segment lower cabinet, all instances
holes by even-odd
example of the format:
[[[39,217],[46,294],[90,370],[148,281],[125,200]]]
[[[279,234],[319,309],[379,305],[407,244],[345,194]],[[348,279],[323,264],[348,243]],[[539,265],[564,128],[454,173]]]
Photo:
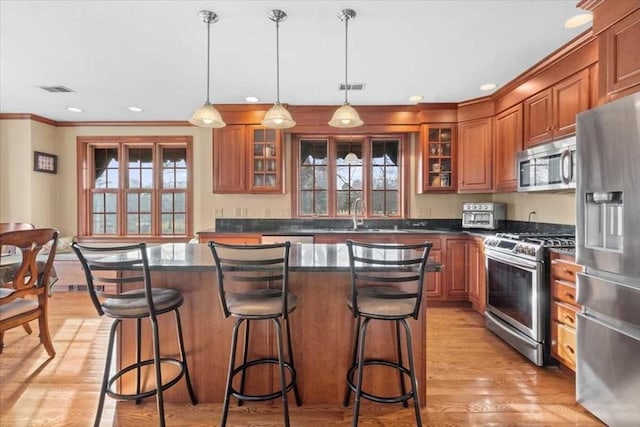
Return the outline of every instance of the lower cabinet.
[[[468,242],[467,267],[467,276],[469,291],[469,299],[474,309],[484,315],[486,304],[486,275],[483,238],[475,237],[471,237]]]
[[[581,306],[576,302],[576,274],[584,270],[582,266],[576,264],[573,256],[552,251],[551,256],[551,356],[575,372],[576,366],[576,314],[581,310]]]
[[[214,240],[217,242],[228,244],[261,244],[261,234],[243,233],[218,233],[212,232],[208,233],[204,233],[200,232],[202,233],[198,233],[199,243],[207,243],[210,241]]]
[[[446,254],[443,271],[444,275],[444,294],[442,299],[446,301],[467,301],[469,298],[469,292],[467,280],[467,250],[468,238],[447,238],[445,246]]]

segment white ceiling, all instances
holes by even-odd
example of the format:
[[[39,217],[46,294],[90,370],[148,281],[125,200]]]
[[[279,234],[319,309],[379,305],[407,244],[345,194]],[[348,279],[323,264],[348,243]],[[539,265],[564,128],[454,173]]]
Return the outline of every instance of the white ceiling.
[[[266,17],[269,9],[282,8],[290,17],[280,25],[281,102],[297,105],[339,105],[345,96],[337,88],[344,79],[344,23],[337,18],[338,11],[349,6],[358,13],[349,25],[349,81],[366,83],[365,91],[348,93],[352,105],[409,105],[409,95],[422,95],[425,102],[458,102],[486,95],[478,87],[486,82],[505,84],[587,28],[564,29],[564,20],[578,13],[575,0],[333,1],[136,1],[112,0],[22,1],[0,0],[0,113],[34,113],[57,121],[187,120],[206,98],[206,27],[197,14],[202,9],[212,10],[221,17],[212,27],[212,103],[217,104],[245,104],[245,96],[254,95],[267,105],[275,100],[275,24]],[[64,85],[76,91],[69,94],[51,94],[37,87],[42,85]],[[83,113],[66,112],[68,105],[84,109]],[[143,107],[142,113],[129,112],[127,106]]]

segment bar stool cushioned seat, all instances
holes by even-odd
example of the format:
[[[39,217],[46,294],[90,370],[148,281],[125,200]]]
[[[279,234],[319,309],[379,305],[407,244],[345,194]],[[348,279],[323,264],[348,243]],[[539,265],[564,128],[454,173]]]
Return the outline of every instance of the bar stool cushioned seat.
[[[104,315],[114,320],[110,331],[103,378],[94,426],[99,427],[104,404],[105,395],[121,400],[137,401],[149,397],[156,396],[159,427],[165,425],[163,392],[177,383],[184,377],[192,404],[197,404],[197,400],[191,384],[183,338],[179,309],[184,301],[182,293],[174,289],[152,287],[148,260],[145,243],[122,246],[101,247],[82,245],[74,242],[72,247],[82,264],[90,297],[99,316]],[[123,320],[135,320],[136,324],[135,342],[121,342],[121,346],[135,346],[136,361],[120,368],[111,375],[111,363],[113,355],[116,333]],[[159,334],[158,315],[174,312],[179,357],[162,354]],[[151,330],[151,342],[153,354],[151,358],[142,359],[142,334],[141,323],[142,319],[149,319]],[[135,375],[135,391],[121,389],[116,390],[112,387],[128,374]],[[144,370],[147,366],[152,367],[155,381],[152,386],[143,387],[142,378],[147,376]],[[173,366],[171,379],[163,379],[162,364]],[[115,287],[117,292],[105,291],[109,287]]]
[[[289,417],[287,393],[293,389],[297,406],[302,404],[298,390],[294,363],[289,321],[289,314],[297,308],[298,300],[296,296],[288,291],[289,263],[290,242],[258,245],[238,245],[224,244],[213,241],[208,243],[215,261],[220,301],[224,316],[236,318],[233,328],[228,372],[221,423],[222,427],[226,426],[231,396],[235,397],[241,406],[244,401],[262,401],[282,398],[284,425],[289,427]],[[270,320],[276,330],[277,357],[270,356],[249,360],[250,332],[250,323],[258,320]],[[248,368],[269,364],[277,365],[279,374],[279,390],[262,394],[250,393],[244,389]],[[242,362],[236,367],[236,356],[239,329],[244,324],[244,340],[242,356]],[[235,375],[240,375],[240,388],[234,388],[233,382]],[[286,331],[287,358],[284,351],[283,327]],[[287,382],[285,371],[290,375]]]
[[[413,399],[417,425],[422,426],[414,363],[411,333],[407,318],[418,319],[423,292],[426,265],[432,244],[427,242],[419,244],[386,244],[364,243],[347,240],[350,269],[350,292],[347,303],[355,319],[354,326],[351,364],[347,372],[347,383],[344,401],[344,405],[348,407],[351,391],[355,393],[353,427],[358,426],[358,421],[361,397],[379,403],[402,403],[406,408],[408,400]],[[365,358],[365,346],[367,329],[371,320],[395,322],[397,361],[378,358]],[[400,394],[396,396],[380,396],[362,390],[363,372],[366,366],[375,365],[392,368],[398,372],[400,385]],[[404,328],[408,363],[408,367],[403,364],[400,327]],[[410,378],[411,390],[406,391],[405,376]]]

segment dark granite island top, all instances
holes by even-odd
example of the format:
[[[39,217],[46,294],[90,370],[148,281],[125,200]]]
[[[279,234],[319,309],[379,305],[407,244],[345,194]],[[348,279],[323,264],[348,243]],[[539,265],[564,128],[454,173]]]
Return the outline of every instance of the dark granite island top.
[[[150,267],[152,271],[164,270],[171,271],[215,271],[215,266],[211,252],[206,244],[168,243],[147,248]],[[324,244],[298,243],[291,245],[290,256],[290,271],[309,271],[346,272],[349,268],[348,252],[345,244]],[[436,272],[441,270],[441,264],[428,260],[427,271]],[[114,256],[118,258],[127,259],[125,254]]]
[[[341,405],[350,358],[353,317],[347,306],[350,283],[347,249],[345,244],[291,244],[289,289],[298,296],[298,305],[290,317],[291,335],[301,397],[305,404]],[[218,403],[223,401],[233,320],[224,318],[219,301],[214,262],[207,244],[174,243],[148,247],[153,286],[179,289],[184,295],[184,304],[180,309],[184,338],[193,386],[200,402]],[[426,359],[426,310],[422,309],[418,320],[410,320],[421,404],[426,405],[427,364]],[[375,349],[376,356],[393,360],[397,357],[394,345],[395,329],[385,323],[373,321],[368,330],[368,348]],[[273,326],[263,323],[252,324],[250,358],[276,354]],[[279,387],[277,377],[270,369],[257,368],[247,376],[246,390],[259,393],[269,392]],[[135,321],[121,323],[118,364],[123,365],[135,360],[135,340]],[[368,391],[378,394],[400,394],[397,375],[381,375],[377,370],[375,379],[365,372],[365,381]],[[160,318],[161,323],[160,340],[164,352],[177,352],[172,315],[165,315]],[[189,398],[184,383],[165,391],[165,401],[188,402]],[[147,321],[143,323],[143,357],[149,357],[152,351],[148,337],[151,332]],[[433,280],[441,265],[430,261],[426,281]],[[122,379],[122,387],[131,387],[134,379]],[[426,293],[421,307],[428,305]]]

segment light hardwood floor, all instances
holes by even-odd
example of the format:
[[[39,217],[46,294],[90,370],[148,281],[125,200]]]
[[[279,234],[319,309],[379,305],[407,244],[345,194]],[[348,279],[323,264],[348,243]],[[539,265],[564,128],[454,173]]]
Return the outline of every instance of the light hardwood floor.
[[[573,378],[557,368],[537,368],[484,328],[482,318],[468,308],[428,307],[427,401],[423,413],[423,424],[433,426],[502,425],[603,425],[575,403]],[[48,360],[44,347],[39,345],[37,323],[33,325],[34,333],[29,337],[20,327],[6,333],[4,353],[0,357],[0,426],[88,426],[93,424],[110,320],[98,319],[84,292],[55,293],[51,301],[50,324],[57,356]],[[155,399],[151,399],[139,405],[115,402],[107,397],[102,426],[157,426]],[[351,424],[352,408],[303,405],[299,408],[290,404],[291,422],[294,426],[345,426]],[[168,403],[166,409],[168,426],[218,426],[221,404],[174,404]],[[250,403],[240,407],[233,405],[229,417],[229,426],[282,426],[281,408],[278,401],[275,405]],[[415,424],[412,408],[405,409],[398,405],[375,405],[365,401],[361,408],[361,426],[410,426]]]

